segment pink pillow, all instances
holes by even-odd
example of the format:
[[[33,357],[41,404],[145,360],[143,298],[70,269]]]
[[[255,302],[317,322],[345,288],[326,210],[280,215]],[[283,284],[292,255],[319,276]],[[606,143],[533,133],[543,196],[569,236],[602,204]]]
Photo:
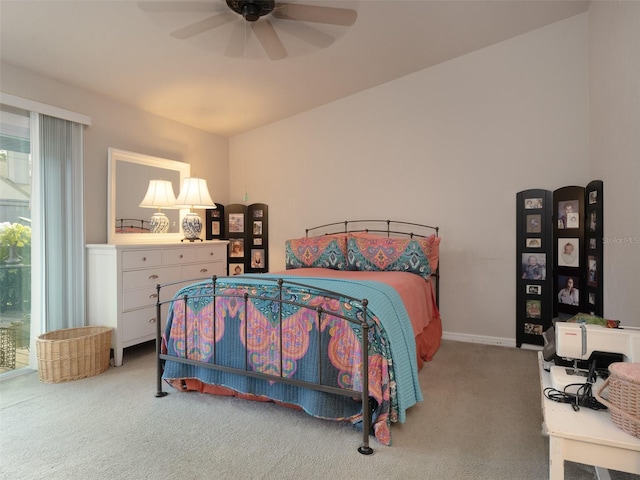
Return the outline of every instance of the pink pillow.
[[[287,240],[285,244],[286,269],[309,268],[313,267],[334,269],[337,270],[346,270],[347,264],[346,253],[347,255],[347,238],[345,233],[340,235],[328,235]]]
[[[412,273],[419,275],[426,279],[430,278],[432,271],[429,259],[425,251],[426,241],[409,238],[397,238],[378,236],[373,237],[357,236],[349,236],[347,242],[347,262],[349,270],[362,271],[398,271]]]
[[[439,245],[442,238],[433,234],[425,238],[421,237],[414,237],[414,240],[418,241],[425,255],[429,260],[430,266],[433,272],[438,268],[439,258]],[[348,235],[358,238],[376,239],[387,238],[391,238],[397,240],[406,240],[410,237],[387,237],[386,235],[366,232],[353,232]]]

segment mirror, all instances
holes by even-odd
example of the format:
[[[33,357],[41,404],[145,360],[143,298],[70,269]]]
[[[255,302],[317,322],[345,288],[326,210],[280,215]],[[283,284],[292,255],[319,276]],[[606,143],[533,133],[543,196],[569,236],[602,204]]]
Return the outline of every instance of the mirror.
[[[169,219],[169,233],[149,233],[149,221],[156,209],[138,207],[147,192],[150,180],[168,180],[172,182],[175,195],[178,196],[182,180],[190,176],[190,164],[109,148],[108,153],[108,244],[163,243],[179,242],[183,237],[180,226],[182,219],[189,209],[162,209]]]

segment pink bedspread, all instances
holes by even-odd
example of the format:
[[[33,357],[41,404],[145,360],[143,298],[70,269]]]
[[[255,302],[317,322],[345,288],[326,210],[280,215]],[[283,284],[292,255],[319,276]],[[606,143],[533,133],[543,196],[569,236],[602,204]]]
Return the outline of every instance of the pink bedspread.
[[[318,268],[302,268],[273,273],[291,276],[332,278],[383,282],[395,289],[402,299],[412,324],[416,343],[418,367],[421,368],[424,361],[429,361],[437,351],[440,345],[442,330],[440,314],[435,301],[435,295],[432,282],[412,273],[398,272],[347,271]]]

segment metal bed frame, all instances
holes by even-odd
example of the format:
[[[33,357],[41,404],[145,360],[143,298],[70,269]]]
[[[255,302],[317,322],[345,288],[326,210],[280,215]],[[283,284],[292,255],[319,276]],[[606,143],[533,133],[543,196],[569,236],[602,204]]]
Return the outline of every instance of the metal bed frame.
[[[131,228],[145,231],[146,232],[150,232],[150,225],[149,227],[150,222],[148,220],[138,219],[127,219],[123,218],[121,219],[116,219],[116,230],[120,231],[124,229]],[[131,233],[126,231],[120,233]]]
[[[336,292],[301,283],[259,276],[242,275],[243,279],[259,280],[261,291],[264,292],[264,285],[269,284],[272,292],[278,293],[276,297],[269,299],[279,304],[278,313],[280,357],[282,363],[282,304],[292,305],[301,308],[315,310],[317,324],[320,328],[323,315],[327,314],[347,321],[361,330],[362,371],[362,391],[339,388],[321,383],[321,355],[318,356],[318,382],[312,382],[283,377],[281,367],[279,376],[261,373],[249,369],[247,348],[247,328],[245,328],[245,349],[244,368],[238,368],[221,365],[216,358],[216,343],[213,344],[213,362],[203,362],[161,353],[162,335],[162,306],[174,302],[183,301],[186,308],[189,298],[211,298],[214,306],[217,298],[233,298],[242,299],[246,318],[249,299],[264,298],[257,294],[243,293],[227,293],[217,292],[220,284],[228,285],[222,279],[231,277],[211,277],[174,282],[157,285],[156,310],[156,342],[157,368],[156,372],[157,388],[156,397],[163,397],[169,394],[163,390],[162,377],[164,362],[168,360],[191,365],[265,380],[278,382],[353,398],[361,400],[363,428],[361,444],[358,448],[358,452],[364,455],[370,455],[374,452],[368,443],[372,424],[373,399],[369,399],[368,370],[369,339],[368,332],[372,325],[368,315],[368,300],[355,298]],[[358,220],[333,223],[306,229],[306,237],[310,232],[323,231],[327,234],[358,232],[381,233],[425,238],[433,233],[437,236],[440,228],[413,223],[385,220]],[[357,321],[332,312],[326,312],[320,307],[312,307],[295,301],[283,299],[283,291],[294,291],[320,293],[329,298],[348,303],[359,312]],[[210,282],[211,294],[178,297],[161,302],[161,291],[163,287],[180,284],[189,285],[201,281]],[[439,304],[439,267],[432,275],[436,282],[436,303]],[[215,336],[216,307],[213,309],[213,339]],[[415,233],[407,230],[415,227],[429,233]],[[323,349],[319,327],[319,351]],[[330,231],[339,225],[343,226],[344,230]],[[349,224],[363,226],[349,230]],[[243,286],[241,282],[230,284]],[[387,228],[379,227],[382,222]],[[256,287],[253,283],[246,287]],[[186,340],[186,321],[185,323],[185,342]]]
[[[244,368],[237,368],[219,364],[216,355],[216,342],[213,343],[212,362],[203,362],[160,353],[162,336],[161,321],[156,322],[157,382],[157,390],[156,397],[164,397],[169,393],[162,390],[163,361],[169,360],[200,367],[271,381],[275,381],[306,388],[358,399],[362,402],[363,432],[362,443],[358,451],[365,455],[371,455],[373,451],[369,444],[369,438],[372,422],[372,406],[369,398],[368,375],[368,353],[369,347],[368,332],[372,325],[371,321],[368,317],[368,300],[355,298],[332,291],[301,283],[257,276],[245,276],[241,278],[261,281],[259,292],[265,292],[264,285],[270,285],[269,291],[277,293],[277,298],[268,298],[281,306],[277,308],[281,367],[279,376],[249,370],[247,344],[248,327],[244,329],[245,339]],[[339,388],[322,383],[322,370],[321,355],[318,355],[317,372],[318,381],[313,382],[289,378],[282,376],[283,346],[282,327],[282,303],[315,311],[319,335],[318,350],[322,352],[323,344],[320,332],[321,319],[325,314],[345,320],[361,329],[362,374],[362,391]],[[162,305],[174,302],[184,302],[185,308],[189,299],[198,298],[211,298],[214,305],[217,298],[237,298],[243,301],[246,319],[249,299],[265,299],[258,294],[242,293],[218,293],[219,285],[238,287],[256,287],[256,285],[239,283],[228,284],[223,282],[224,277],[213,276],[205,279],[194,279],[157,285],[156,315],[161,318]],[[356,316],[359,322],[334,312],[327,312],[321,307],[311,307],[305,304],[283,298],[283,291],[292,292],[308,292],[319,293],[328,298],[348,303],[359,312]],[[170,285],[195,283],[199,281],[211,281],[211,294],[186,296],[160,302],[161,289]],[[213,338],[215,338],[216,311],[213,307]],[[185,343],[187,338],[185,321]]]

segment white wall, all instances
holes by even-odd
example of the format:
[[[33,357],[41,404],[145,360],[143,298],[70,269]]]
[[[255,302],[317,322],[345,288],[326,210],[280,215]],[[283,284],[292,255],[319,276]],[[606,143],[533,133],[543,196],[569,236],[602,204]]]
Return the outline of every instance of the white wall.
[[[90,116],[93,124],[85,129],[85,218],[87,243],[105,243],[107,239],[107,149],[111,147],[148,155],[190,163],[192,175],[206,178],[214,201],[226,203],[228,199],[229,176],[228,163],[228,139],[218,136],[124,106],[108,99],[55,81],[7,64],[2,64],[0,70],[0,84],[3,92]]]
[[[610,318],[619,319],[625,324],[640,327],[640,212],[638,196],[640,181],[640,2],[608,2],[598,1],[591,4],[589,15],[590,115],[590,157],[592,177],[602,179],[604,183],[604,295],[605,315]]]
[[[491,337],[492,342],[515,338],[515,200],[516,192],[531,188],[555,189],[567,185],[586,185],[590,179],[588,165],[587,14],[583,14],[552,25],[231,139],[230,152],[230,200],[241,202],[247,183],[250,203],[263,202],[270,205],[270,270],[284,269],[284,240],[304,235],[304,228],[332,221],[377,217],[423,222],[441,227],[442,288],[441,309],[446,333]]]

